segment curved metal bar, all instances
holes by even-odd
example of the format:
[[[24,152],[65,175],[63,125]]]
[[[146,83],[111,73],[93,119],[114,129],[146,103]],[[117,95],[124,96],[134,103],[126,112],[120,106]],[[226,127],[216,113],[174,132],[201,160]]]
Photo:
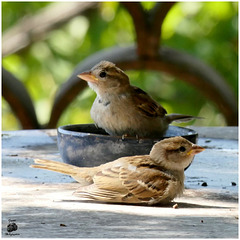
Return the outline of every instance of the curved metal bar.
[[[124,6],[131,16],[133,21],[136,33],[138,49],[138,53],[139,57],[144,59],[149,58],[153,58],[157,57],[161,34],[161,30],[162,24],[167,14],[171,8],[176,2],[160,2],[155,5],[150,11],[144,11],[144,10],[140,3],[132,2],[120,2]]]
[[[64,100],[64,107],[67,107],[70,103],[79,93],[86,86],[84,81],[77,78],[77,75],[83,71],[87,70],[102,60],[107,60],[116,63],[121,68],[125,70],[130,69],[145,69],[158,71],[162,71],[175,76],[189,83],[200,90],[205,96],[213,101],[224,115],[229,125],[238,125],[238,110],[236,97],[234,96],[233,92],[220,75],[213,69],[194,57],[185,53],[170,48],[162,47],[158,50],[158,59],[153,59],[143,60],[139,59],[136,50],[136,46],[131,46],[127,47],[115,47],[105,50],[96,53],[87,58],[77,66],[71,78],[60,88],[56,98],[51,116],[51,121],[52,127],[56,125],[58,120],[55,115],[58,109],[58,116],[60,116],[64,109],[62,103]],[[74,89],[74,91],[67,93],[68,89]],[[66,98],[67,94],[72,98]]]
[[[176,2],[157,2],[154,8],[151,9],[149,13],[149,17],[151,20],[151,31],[153,35],[156,38],[155,43],[155,50],[157,50],[159,46],[159,42],[161,38],[161,31],[164,20],[168,13]]]
[[[49,122],[46,127],[48,128],[52,128],[56,127],[57,123],[63,112],[67,107],[76,97],[82,90],[84,90],[87,85],[87,83],[76,76],[79,74],[73,74],[60,88],[56,95],[54,103],[52,109]]]
[[[37,120],[36,114],[34,108],[31,98],[23,84],[19,80],[6,70],[2,67],[2,92],[3,96],[9,104],[14,113],[20,122],[24,130],[25,129],[31,129],[36,128],[36,129],[40,128],[40,126]]]

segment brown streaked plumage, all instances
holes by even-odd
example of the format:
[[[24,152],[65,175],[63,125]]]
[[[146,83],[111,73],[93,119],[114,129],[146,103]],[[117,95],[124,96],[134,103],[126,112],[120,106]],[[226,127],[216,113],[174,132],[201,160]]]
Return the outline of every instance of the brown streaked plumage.
[[[163,107],[155,101],[145,92],[139,88],[134,86],[131,86],[127,75],[113,63],[106,61],[102,61],[96,65],[88,72],[81,73],[78,77],[88,82],[88,85],[96,92],[97,96],[91,108],[91,116],[97,126],[102,128],[111,135],[116,135],[120,136],[125,135],[129,136],[150,137],[152,138],[161,136],[165,131],[170,123],[174,121],[188,121],[197,117],[179,114],[172,114],[166,115],[167,113]]]
[[[116,160],[96,167],[86,168],[82,168],[67,164],[54,161],[36,159],[35,162],[40,165],[31,165],[31,167],[54,171],[70,175],[82,185],[74,194],[82,199],[92,200],[102,202],[141,204],[146,204],[150,205],[160,203],[167,203],[183,192],[184,188],[184,169],[192,162],[194,155],[204,150],[202,147],[196,145],[181,137],[173,137],[159,142],[154,145],[149,155],[143,155],[128,157],[123,157]]]

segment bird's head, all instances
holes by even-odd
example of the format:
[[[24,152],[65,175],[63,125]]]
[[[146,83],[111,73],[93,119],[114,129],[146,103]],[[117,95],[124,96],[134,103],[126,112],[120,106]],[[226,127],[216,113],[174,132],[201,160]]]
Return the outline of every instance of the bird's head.
[[[129,79],[127,75],[119,68],[114,64],[110,62],[106,61],[101,61],[101,62],[94,66],[90,71],[84,72],[78,75],[78,77],[88,82],[89,86],[98,94],[103,93],[101,92],[106,92],[110,93],[112,91],[120,90],[125,87],[130,85],[129,84]]]
[[[193,143],[192,143],[184,138],[177,136],[179,137],[174,137],[165,139],[155,144],[152,149],[150,153],[150,157],[158,164],[166,168],[166,169],[175,170],[184,170],[192,161],[195,155],[203,151],[205,149]]]

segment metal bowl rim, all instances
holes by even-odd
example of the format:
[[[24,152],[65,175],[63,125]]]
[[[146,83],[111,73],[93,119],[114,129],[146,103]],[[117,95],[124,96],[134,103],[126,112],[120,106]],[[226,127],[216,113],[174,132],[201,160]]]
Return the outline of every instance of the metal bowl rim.
[[[108,139],[112,138],[113,139],[120,140],[123,138],[120,136],[113,136],[101,134],[93,133],[89,133],[76,131],[65,129],[66,127],[70,128],[69,127],[75,126],[73,127],[88,125],[95,125],[93,124],[71,124],[67,125],[59,126],[57,129],[58,133],[60,133],[66,135],[82,137],[87,136],[91,137],[91,136],[95,137],[99,137]],[[189,128],[187,128],[175,126],[170,125],[169,127],[174,128],[172,127],[182,129],[185,131],[188,131],[183,135],[181,135],[181,137],[185,137],[189,136],[194,135],[198,136],[198,133],[196,131]],[[150,141],[159,141],[163,139],[164,138],[168,138],[173,137],[175,136],[164,136],[164,134],[162,138],[140,138],[141,140]],[[136,137],[127,137],[123,140],[136,140]]]

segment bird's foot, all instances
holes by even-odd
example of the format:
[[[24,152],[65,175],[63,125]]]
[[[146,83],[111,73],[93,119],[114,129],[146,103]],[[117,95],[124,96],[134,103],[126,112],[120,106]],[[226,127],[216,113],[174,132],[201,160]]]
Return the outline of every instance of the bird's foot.
[[[124,139],[128,137],[134,137],[128,134],[123,134],[121,137],[122,140],[126,140]],[[135,136],[137,141],[139,141],[140,137],[139,139],[139,135],[136,134]]]
[[[135,136],[137,141],[139,141],[140,138],[139,135],[136,134]]]
[[[122,140],[125,140],[126,137],[130,137],[129,136],[128,134],[123,134],[121,137]]]

